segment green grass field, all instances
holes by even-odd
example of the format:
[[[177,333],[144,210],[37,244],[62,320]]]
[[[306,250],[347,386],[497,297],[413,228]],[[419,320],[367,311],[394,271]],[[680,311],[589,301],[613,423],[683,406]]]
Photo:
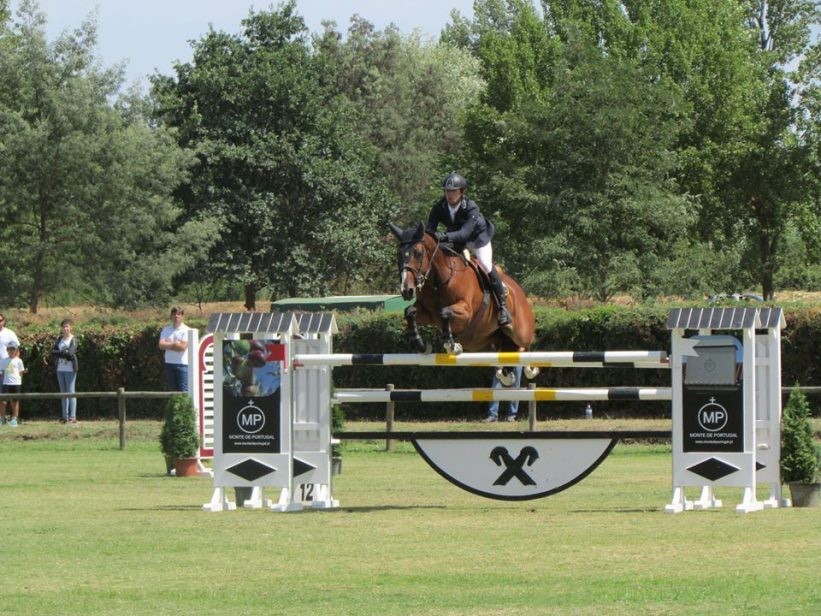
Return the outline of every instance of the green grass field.
[[[338,510],[280,514],[264,511],[202,512],[213,490],[210,478],[167,478],[156,439],[159,423],[130,422],[128,449],[119,451],[115,422],[87,422],[74,429],[54,424],[27,423],[14,430],[0,426],[0,458],[3,468],[0,496],[2,517],[0,607],[1,614],[602,614],[743,614],[754,612],[821,614],[821,508],[767,510],[746,515],[734,513],[740,490],[717,490],[725,508],[672,515],[662,512],[671,495],[671,456],[668,445],[618,445],[601,467],[574,488],[544,499],[521,502],[490,501],[464,492],[439,477],[406,443],[385,454],[383,443],[351,443],[345,448],[343,474],[336,478],[334,491],[342,506]]]

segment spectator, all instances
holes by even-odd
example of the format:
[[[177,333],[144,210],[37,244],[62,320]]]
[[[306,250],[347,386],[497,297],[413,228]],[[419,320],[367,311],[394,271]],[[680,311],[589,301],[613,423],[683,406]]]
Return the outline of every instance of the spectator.
[[[14,331],[5,327],[5,319],[4,315],[0,314],[0,363],[8,357],[7,346],[13,342],[19,347],[19,339]],[[0,402],[0,422],[5,419],[7,412],[7,402],[4,400]]]
[[[188,392],[188,358],[187,354],[188,342],[188,327],[183,323],[184,311],[181,307],[173,307],[170,313],[172,322],[161,330],[159,342],[159,348],[164,351],[164,371],[167,390]]]
[[[488,415],[483,422],[495,422],[499,420],[499,401],[493,400],[488,407]],[[506,402],[507,412],[506,421],[513,422],[517,420],[517,416],[519,400]],[[522,373],[522,367],[519,366],[514,368],[515,376],[513,387],[518,388],[520,385]],[[495,370],[492,385],[492,389],[500,389],[502,386]]]
[[[69,318],[61,322],[61,334],[57,339],[51,352],[52,357],[56,360],[56,372],[60,392],[67,393],[74,393],[75,389],[78,366],[77,353],[77,344],[72,332],[72,322]],[[76,424],[76,398],[61,398],[61,415],[60,422]]]
[[[3,380],[2,393],[19,394],[21,390],[23,375],[27,372],[22,361],[19,357],[19,344],[14,341],[10,341],[7,345],[7,350],[8,356],[4,359],[0,360],[0,371],[3,375]],[[9,426],[14,427],[18,426],[19,412],[19,399],[11,399],[12,414],[11,418],[6,417],[6,422]]]

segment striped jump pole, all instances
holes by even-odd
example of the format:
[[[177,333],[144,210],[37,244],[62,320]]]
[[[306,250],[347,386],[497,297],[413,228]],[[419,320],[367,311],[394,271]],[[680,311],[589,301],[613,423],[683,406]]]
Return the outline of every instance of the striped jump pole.
[[[337,403],[383,403],[400,401],[425,402],[478,402],[501,401],[572,401],[615,400],[668,401],[672,400],[672,388],[609,387],[605,388],[552,389],[500,389],[484,388],[472,389],[408,390],[336,390],[333,397]]]
[[[408,366],[461,366],[484,367],[506,366],[563,367],[574,367],[583,368],[606,367],[663,368],[669,369],[670,361],[666,351],[620,351],[588,352],[565,351],[561,352],[506,352],[496,353],[490,352],[451,354],[440,353],[436,354],[294,354],[293,359],[293,367],[330,367],[360,365]]]

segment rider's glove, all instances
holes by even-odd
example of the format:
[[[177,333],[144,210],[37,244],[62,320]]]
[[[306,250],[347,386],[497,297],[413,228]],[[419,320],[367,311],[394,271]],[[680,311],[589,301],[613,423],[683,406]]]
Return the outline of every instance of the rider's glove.
[[[447,234],[443,232],[437,232],[436,234],[436,238],[438,242],[446,242],[448,241]]]

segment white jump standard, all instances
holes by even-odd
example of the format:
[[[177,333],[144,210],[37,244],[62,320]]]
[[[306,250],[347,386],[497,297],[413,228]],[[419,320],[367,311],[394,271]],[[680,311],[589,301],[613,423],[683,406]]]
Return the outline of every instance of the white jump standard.
[[[295,376],[290,368],[290,353],[294,348],[302,352],[327,349],[320,333],[327,320],[319,315],[306,315],[298,321],[292,313],[212,314],[206,330],[214,334],[214,491],[211,501],[202,507],[209,512],[236,509],[236,504],[228,500],[227,488],[246,489],[251,493],[242,505],[246,508],[267,508],[273,511],[300,511],[307,504],[316,509],[337,507],[339,503],[331,497],[331,456],[330,409],[328,405],[312,404],[306,410],[302,392],[310,390],[320,397],[328,397],[328,390],[310,382],[307,375]],[[279,498],[274,502],[263,498],[263,488],[279,488]]]
[[[744,488],[743,499],[735,511],[745,513],[782,505],[779,469],[781,402],[780,330],[786,325],[781,308],[730,308],[726,309],[682,309],[669,312],[667,327],[672,333],[673,447],[673,499],[664,511],[675,513],[691,509],[703,509],[722,506],[712,490],[718,486],[734,486]],[[769,498],[763,502],[756,499],[756,483],[770,484]],[[685,498],[685,486],[702,487],[699,500],[690,501]],[[712,335],[717,331],[740,331],[743,335],[743,343],[730,335]]]

